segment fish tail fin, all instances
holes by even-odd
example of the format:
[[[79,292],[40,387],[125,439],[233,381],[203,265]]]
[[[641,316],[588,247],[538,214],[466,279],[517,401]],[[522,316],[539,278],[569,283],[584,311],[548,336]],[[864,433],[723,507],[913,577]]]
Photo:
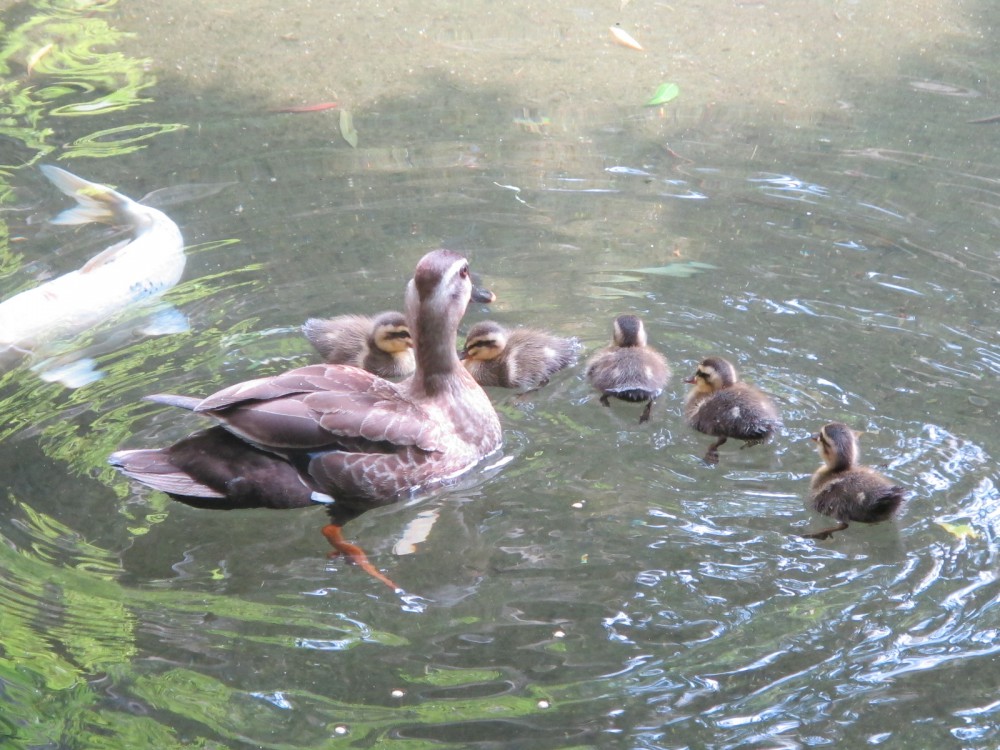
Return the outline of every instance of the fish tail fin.
[[[193,411],[201,402],[203,399],[172,394],[151,394],[143,397],[143,400],[155,403],[173,406]]]
[[[104,185],[85,180],[63,169],[50,165],[40,165],[42,172],[60,191],[76,200],[78,205],[64,211],[49,221],[53,224],[62,225],[72,225],[96,222],[115,225],[119,225],[131,223],[130,215],[137,204],[129,198]]]

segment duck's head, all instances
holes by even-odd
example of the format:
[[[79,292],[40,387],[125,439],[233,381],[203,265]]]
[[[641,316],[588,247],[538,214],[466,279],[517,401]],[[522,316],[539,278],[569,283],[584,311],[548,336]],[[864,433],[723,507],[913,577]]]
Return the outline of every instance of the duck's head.
[[[643,322],[638,316],[630,314],[623,314],[615,318],[613,325],[613,343],[619,347],[644,347],[647,343],[647,338]]]
[[[388,354],[397,354],[402,353],[413,347],[413,341],[404,314],[397,312],[383,312],[374,317],[370,341],[373,346]]]
[[[684,379],[685,383],[693,385],[696,390],[714,392],[730,386],[739,381],[735,367],[725,358],[712,356],[705,359],[698,365],[694,374]]]
[[[412,326],[419,318],[432,318],[438,321],[454,321],[455,330],[472,296],[473,287],[468,261],[462,256],[447,249],[439,249],[427,253],[418,263],[412,279],[407,286],[406,297],[407,320]]]
[[[474,325],[469,331],[466,337],[465,347],[460,353],[460,359],[487,361],[498,358],[503,352],[507,344],[507,331],[497,323],[492,321],[482,321]]]
[[[413,341],[417,362],[417,378],[427,392],[435,392],[441,385],[431,381],[437,376],[450,374],[461,368],[455,346],[458,326],[473,295],[473,284],[468,262],[462,255],[446,249],[439,249],[427,253],[418,263],[413,277],[406,288],[406,319]]]
[[[845,424],[833,422],[826,425],[815,435],[811,439],[817,442],[817,451],[827,467],[833,470],[841,470],[850,468],[857,463],[859,451],[858,447],[857,434]]]

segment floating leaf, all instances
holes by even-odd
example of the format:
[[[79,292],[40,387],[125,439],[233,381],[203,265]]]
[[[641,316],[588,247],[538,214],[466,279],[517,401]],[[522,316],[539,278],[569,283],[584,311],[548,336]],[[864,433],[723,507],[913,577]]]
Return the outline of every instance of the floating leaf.
[[[642,281],[640,276],[602,272],[599,279],[601,283],[607,284],[636,283]]]
[[[643,48],[633,37],[618,26],[610,26],[610,32],[617,43],[635,50],[643,50]]]
[[[633,272],[653,275],[686,278],[690,277],[704,270],[714,270],[716,267],[706,263],[692,261],[690,262],[681,262],[671,263],[664,266],[633,269]]]
[[[979,534],[970,524],[954,524],[942,521],[935,522],[959,540],[971,539],[975,539],[979,538]]]
[[[665,104],[676,98],[679,94],[679,88],[677,84],[673,83],[664,83],[659,86],[651,99],[646,102],[645,106],[657,106]]]
[[[348,110],[340,110],[339,126],[341,134],[344,139],[351,147],[356,148],[358,144],[358,134],[353,125],[353,118],[351,114]]]
[[[647,297],[647,293],[609,287],[592,285],[588,289],[588,293],[591,298],[612,300],[627,297],[644,299]]]

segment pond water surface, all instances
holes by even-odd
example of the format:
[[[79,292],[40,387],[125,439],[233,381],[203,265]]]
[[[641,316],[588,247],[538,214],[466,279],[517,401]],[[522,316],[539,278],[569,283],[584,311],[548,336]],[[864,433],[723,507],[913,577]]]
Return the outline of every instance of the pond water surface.
[[[784,1],[469,3],[61,2],[10,3],[3,13],[6,118],[0,126],[0,299],[78,266],[115,240],[104,230],[47,225],[68,204],[35,167],[50,162],[160,207],[179,224],[190,250],[183,280],[165,298],[188,319],[189,332],[146,338],[134,314],[61,346],[59,357],[86,350],[104,377],[75,390],[39,378],[36,356],[0,374],[0,538],[0,746],[15,748],[584,748],[996,747],[1000,743],[997,418],[1000,365],[1000,91],[1000,7],[991,2]],[[576,366],[526,398],[491,390],[505,430],[504,460],[428,497],[366,513],[345,530],[407,594],[400,595],[325,552],[322,511],[213,513],[183,506],[121,478],[105,462],[113,449],[161,446],[202,426],[194,415],[139,401],[151,392],[205,395],[225,385],[315,361],[298,328],[306,318],[396,308],[417,259],[439,245],[463,252],[498,302],[470,307],[464,325],[486,318],[578,336],[590,351],[606,343],[616,314],[638,313],[675,374],[645,426],[629,403],[602,408]],[[827,521],[805,507],[809,476],[819,464],[810,435],[834,419],[862,431],[862,457],[910,492],[896,520],[873,526],[857,524],[822,543],[799,536]],[[709,440],[682,424],[683,380],[706,354],[723,354],[780,403],[786,428],[769,446],[723,445],[717,467],[701,461]],[[643,106],[663,82],[677,83],[681,95],[662,106]],[[644,48],[617,45],[608,29],[618,24]]]

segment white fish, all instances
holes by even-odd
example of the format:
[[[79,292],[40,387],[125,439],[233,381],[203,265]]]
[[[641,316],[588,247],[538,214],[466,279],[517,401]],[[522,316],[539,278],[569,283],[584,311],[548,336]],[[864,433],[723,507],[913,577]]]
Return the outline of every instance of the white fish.
[[[39,345],[79,333],[105,321],[131,305],[156,299],[180,280],[185,264],[184,245],[179,226],[161,211],[139,203],[103,185],[90,182],[54,166],[42,165],[43,174],[60,190],[75,199],[78,205],[64,211],[52,220],[52,224],[69,225],[97,222],[129,227],[133,235],[131,239],[114,244],[92,258],[81,268],[16,295],[0,303],[0,355],[11,353],[28,354]]]

